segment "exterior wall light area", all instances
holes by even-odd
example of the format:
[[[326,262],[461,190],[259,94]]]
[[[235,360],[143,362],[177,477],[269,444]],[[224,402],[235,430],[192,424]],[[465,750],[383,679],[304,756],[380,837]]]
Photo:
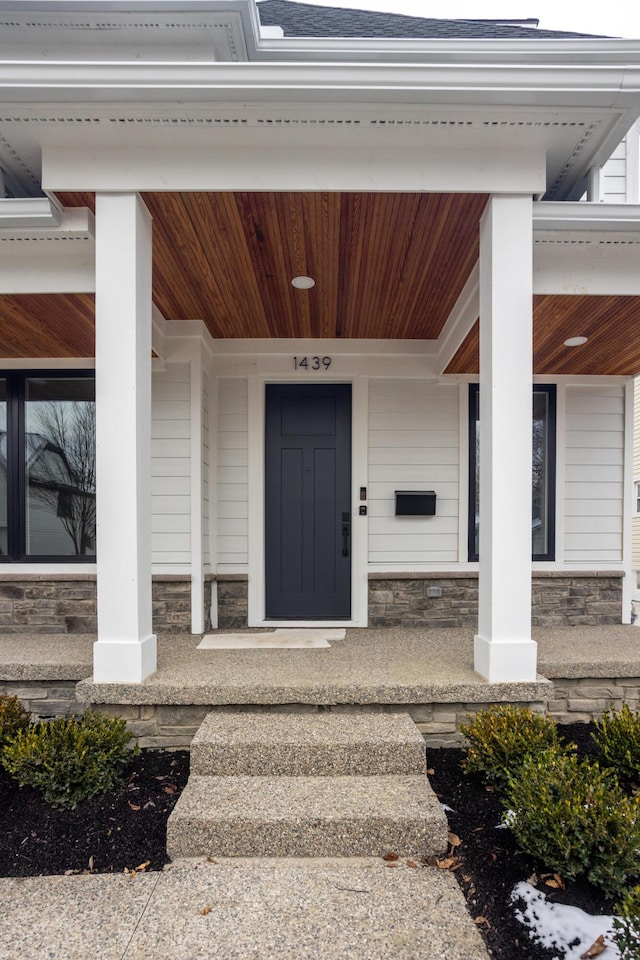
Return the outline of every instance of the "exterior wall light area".
[[[571,337],[564,341],[564,345],[568,347],[576,347],[585,344],[589,339],[585,336],[574,336],[576,337]]]

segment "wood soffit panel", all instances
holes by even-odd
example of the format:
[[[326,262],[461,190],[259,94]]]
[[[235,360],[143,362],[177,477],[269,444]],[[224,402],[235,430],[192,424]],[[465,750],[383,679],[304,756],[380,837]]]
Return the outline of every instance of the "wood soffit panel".
[[[155,193],[143,195],[154,220],[153,300],[169,322],[202,318],[214,338],[314,338],[437,339],[478,256],[478,222],[487,200],[484,195],[281,193]],[[535,296],[534,301],[534,367],[536,374],[634,374],[640,371],[640,297]],[[0,295],[0,353],[7,358],[92,356],[94,352],[94,298],[89,295]],[[471,374],[478,372],[478,332],[476,323],[445,372]],[[95,206],[92,193],[59,194],[58,200],[65,206]],[[296,274],[314,276],[317,285],[310,290],[297,290],[289,283]],[[578,335],[590,337],[585,347],[564,348],[564,339]]]

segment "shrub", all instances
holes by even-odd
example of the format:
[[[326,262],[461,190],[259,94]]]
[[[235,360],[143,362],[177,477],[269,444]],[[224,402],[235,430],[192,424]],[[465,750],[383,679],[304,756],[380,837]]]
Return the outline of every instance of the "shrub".
[[[627,892],[620,903],[616,907],[616,911],[619,916],[614,917],[614,928],[613,939],[621,955],[621,960],[640,960],[640,886],[636,886]]]
[[[515,775],[526,756],[536,756],[549,747],[560,746],[556,725],[553,721],[533,712],[530,708],[502,704],[480,711],[461,725],[460,729],[469,742],[465,759],[462,764],[465,773],[479,773],[485,783],[492,784],[502,791],[506,789],[510,776]]]
[[[24,730],[29,726],[30,720],[30,714],[23,706],[21,702],[17,697],[6,694],[0,695],[0,755],[5,743],[16,735],[19,731]]]
[[[515,777],[510,780],[507,798],[514,815],[511,828],[520,848],[542,861],[545,867],[571,879],[583,874],[608,896],[613,896],[629,878],[638,876],[640,869],[640,797],[630,797],[622,789],[612,771],[601,768],[597,762],[586,760],[579,761],[575,755],[557,748],[551,748],[539,755],[526,758]]]
[[[131,754],[126,746],[132,738],[123,719],[89,711],[80,718],[62,718],[37,723],[20,732],[4,746],[4,764],[9,773],[21,786],[28,785],[40,791],[46,801],[54,808],[74,808],[81,801],[109,790],[115,785]]]
[[[612,706],[595,725],[596,729],[592,735],[600,755],[607,766],[614,768],[618,775],[629,780],[638,780],[640,776],[640,714],[631,710],[627,703],[623,702],[619,711]]]

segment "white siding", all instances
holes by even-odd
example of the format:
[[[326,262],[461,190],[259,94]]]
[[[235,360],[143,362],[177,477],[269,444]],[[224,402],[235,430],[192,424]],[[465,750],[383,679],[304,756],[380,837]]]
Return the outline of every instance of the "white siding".
[[[442,385],[416,380],[371,380],[369,389],[369,563],[387,566],[406,564],[456,562],[458,556],[459,436],[457,385]],[[395,491],[405,489],[434,490],[437,496],[436,517],[395,517]]]
[[[209,397],[210,379],[207,372],[203,370],[202,397],[202,513],[203,537],[203,561],[206,567],[210,562],[210,543],[209,539],[210,507],[209,477],[210,461],[209,421],[210,409]]]
[[[627,198],[626,169],[627,144],[625,138],[602,169],[601,192],[601,201],[609,203],[625,203]]]
[[[246,379],[219,378],[218,405],[217,530],[217,562],[221,565],[246,565],[248,560],[248,383]]]
[[[632,569],[640,572],[640,514],[635,514],[636,504],[636,495],[635,484],[640,481],[640,378],[636,378],[634,385],[634,418],[633,429],[634,433],[633,450],[633,472],[634,476],[632,534]]]
[[[155,572],[161,573],[163,567],[174,571],[179,568],[190,569],[190,365],[186,363],[168,363],[163,371],[154,371],[152,381],[152,476],[151,480],[152,532],[152,560]]]
[[[566,390],[566,437],[565,450],[557,452],[565,457],[565,481],[564,496],[565,530],[564,557],[566,563],[596,563],[619,562],[622,558],[624,415],[624,386],[615,384],[603,386],[568,386]]]

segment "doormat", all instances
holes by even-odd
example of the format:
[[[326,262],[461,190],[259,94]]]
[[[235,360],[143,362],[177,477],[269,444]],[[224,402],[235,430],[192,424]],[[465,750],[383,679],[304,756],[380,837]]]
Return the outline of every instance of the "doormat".
[[[341,640],[345,638],[345,628],[332,629],[314,628],[286,628],[268,632],[252,633],[247,632],[210,634],[204,636],[196,649],[265,649],[286,648],[291,649],[330,648],[330,641]]]

